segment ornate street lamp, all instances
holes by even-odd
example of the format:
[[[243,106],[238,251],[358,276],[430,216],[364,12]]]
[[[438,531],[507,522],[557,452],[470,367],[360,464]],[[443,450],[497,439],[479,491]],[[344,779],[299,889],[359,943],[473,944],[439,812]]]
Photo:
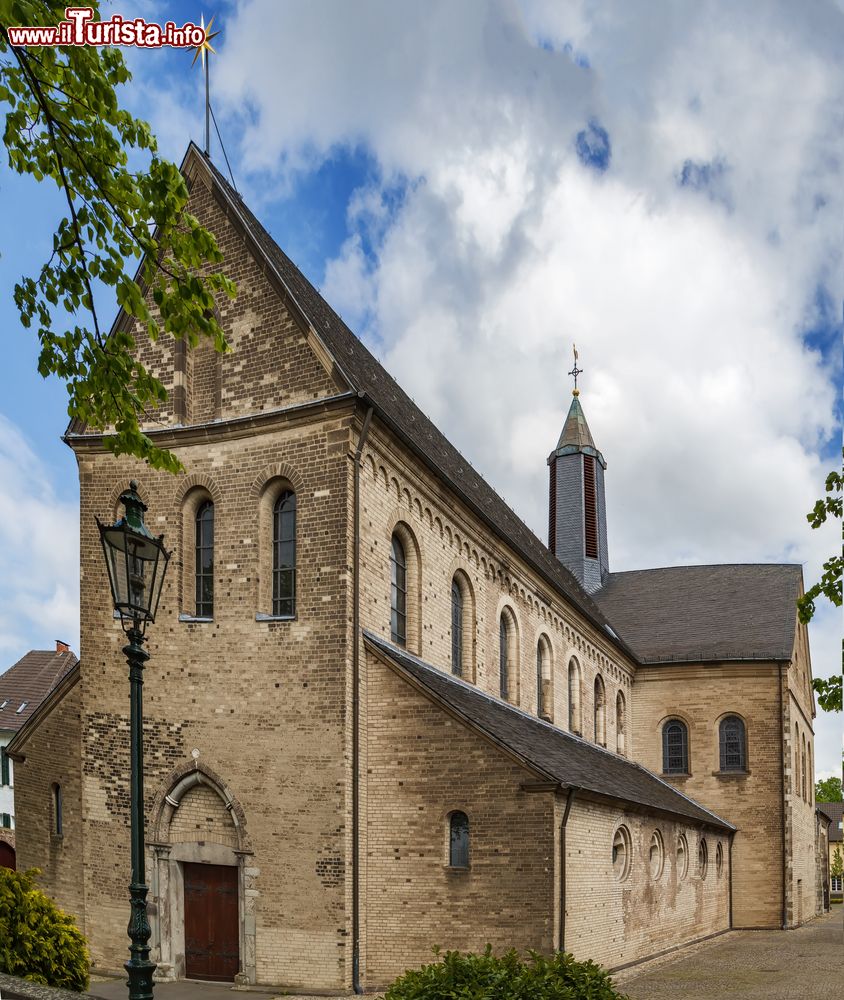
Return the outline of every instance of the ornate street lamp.
[[[133,481],[119,499],[125,509],[125,515],[112,525],[104,525],[97,519],[115,609],[129,641],[123,649],[129,665],[130,695],[131,793],[131,855],[132,877],[130,888],[131,910],[127,931],[130,938],[130,958],[126,965],[130,1000],[152,1000],[153,992],[152,976],[157,965],[149,959],[150,926],[147,915],[144,846],[143,736],[143,668],[150,655],[143,649],[146,628],[155,618],[170,554],[164,548],[163,535],[155,537],[144,524],[144,513],[147,509],[137,492],[137,483]]]

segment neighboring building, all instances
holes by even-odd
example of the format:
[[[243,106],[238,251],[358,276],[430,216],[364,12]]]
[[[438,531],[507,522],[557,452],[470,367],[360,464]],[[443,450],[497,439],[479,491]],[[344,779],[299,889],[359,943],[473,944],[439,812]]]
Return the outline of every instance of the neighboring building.
[[[0,866],[15,867],[15,837],[16,817],[14,787],[14,763],[7,753],[7,747],[15,735],[36,712],[41,704],[62,677],[77,661],[67,644],[57,640],[55,651],[32,650],[10,668],[0,675]]]
[[[844,801],[836,802],[817,802],[817,809],[822,812],[829,818],[828,843],[828,866],[831,900],[840,902],[844,897],[844,879],[841,875],[833,876],[831,873],[834,865],[835,855],[837,850],[844,861],[844,842],[842,838],[844,834]]]
[[[164,978],[205,976],[305,990],[375,989],[441,947],[566,949],[614,968],[735,926],[794,927],[817,912],[811,673],[807,634],[795,617],[802,576],[797,566],[720,566],[610,573],[607,548],[604,465],[576,395],[549,465],[549,547],[534,535],[403,392],[282,252],[206,157],[191,145],[183,167],[191,189],[190,210],[216,234],[240,296],[219,306],[233,354],[148,339],[122,314],[115,328],[134,332],[140,356],[171,392],[146,432],[180,457],[186,471],[176,478],[106,451],[102,436],[73,423],[66,437],[78,460],[81,497],[81,666],[13,742],[26,843],[20,861],[46,869],[46,888],[81,921],[98,968],[119,970],[126,955],[128,840],[128,686],[94,519],[114,520],[130,478],[149,508],[149,522],[175,550],[150,643],[145,689],[146,807],[153,955]],[[64,832],[58,852],[52,797],[57,786],[64,796]]]

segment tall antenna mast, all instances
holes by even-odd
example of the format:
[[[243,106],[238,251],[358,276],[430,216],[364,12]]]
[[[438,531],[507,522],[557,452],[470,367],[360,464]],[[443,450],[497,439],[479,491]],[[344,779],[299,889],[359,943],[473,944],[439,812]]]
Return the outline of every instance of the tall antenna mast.
[[[200,27],[204,32],[204,40],[196,47],[192,64],[195,65],[196,60],[201,57],[205,79],[205,154],[210,157],[210,124],[211,120],[209,58],[208,53],[216,53],[210,42],[221,32],[211,32],[215,14],[211,17],[208,26],[204,25],[204,13],[201,17]]]

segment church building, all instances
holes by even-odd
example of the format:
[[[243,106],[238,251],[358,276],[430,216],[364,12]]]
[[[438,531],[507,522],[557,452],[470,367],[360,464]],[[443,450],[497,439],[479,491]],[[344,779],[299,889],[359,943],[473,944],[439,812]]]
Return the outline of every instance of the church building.
[[[218,306],[232,353],[162,339],[154,344],[122,313],[114,327],[133,334],[140,359],[164,381],[170,397],[144,430],[179,457],[186,471],[176,477],[106,451],[102,435],[74,422],[65,436],[78,461],[81,511],[81,659],[7,749],[15,764],[18,866],[42,868],[44,888],[78,919],[97,969],[119,972],[127,956],[129,849],[129,704],[121,625],[114,617],[95,519],[114,521],[130,480],[136,480],[148,524],[174,551],[149,646],[145,683],[146,852],[154,958],[160,979],[207,978],[305,991],[373,991],[442,948],[565,950],[615,969],[734,928],[794,928],[817,913],[812,697],[808,634],[795,615],[802,570],[794,565],[689,566],[613,573],[608,549],[605,493],[612,485],[576,393],[549,461],[548,542],[530,530],[410,399],[282,251],[207,157],[191,144],[182,167],[191,192],[190,211],[215,234],[240,294]]]

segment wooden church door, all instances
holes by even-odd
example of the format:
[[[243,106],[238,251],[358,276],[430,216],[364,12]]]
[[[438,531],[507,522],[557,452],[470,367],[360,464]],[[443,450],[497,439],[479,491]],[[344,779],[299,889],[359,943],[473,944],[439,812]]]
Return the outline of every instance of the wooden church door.
[[[232,981],[239,971],[238,869],[230,866],[184,863],[185,978],[217,981]]]

